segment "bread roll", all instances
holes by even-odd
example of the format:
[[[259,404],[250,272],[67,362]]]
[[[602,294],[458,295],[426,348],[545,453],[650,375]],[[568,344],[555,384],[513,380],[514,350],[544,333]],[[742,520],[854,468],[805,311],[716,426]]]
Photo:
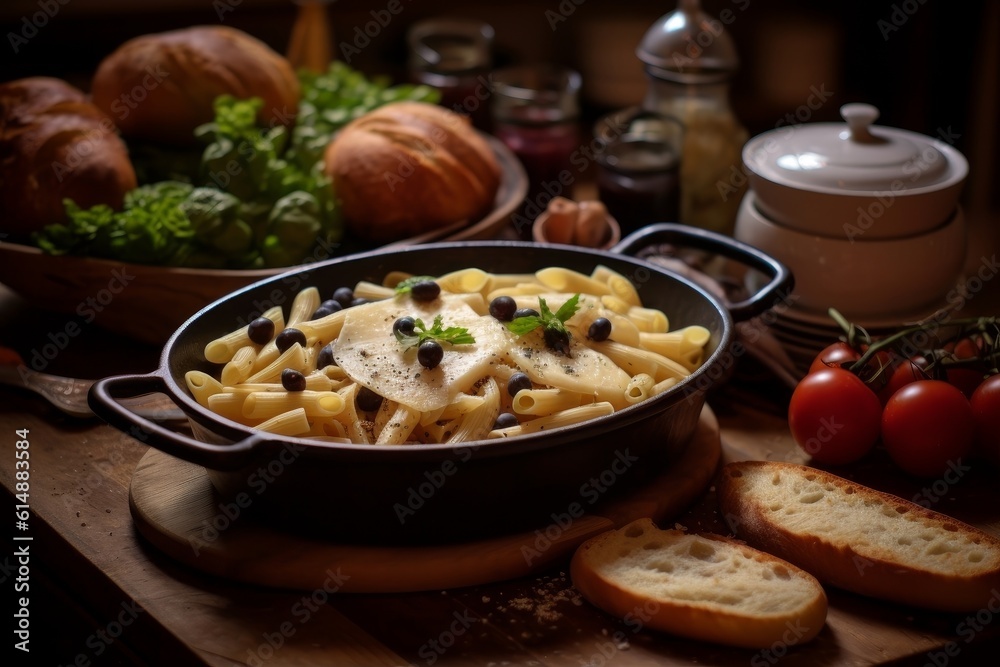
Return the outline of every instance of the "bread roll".
[[[191,144],[196,142],[193,132],[198,125],[211,121],[214,117],[213,102],[218,95],[229,94],[241,99],[256,97],[263,99],[259,120],[266,125],[280,124],[291,125],[297,113],[300,94],[300,84],[290,63],[263,42],[241,31],[223,26],[196,26],[188,28],[137,37],[125,43],[101,62],[93,78],[91,91],[94,103],[113,118],[126,138],[158,143]]]
[[[826,583],[867,596],[942,611],[969,612],[985,608],[1000,587],[1000,540],[974,527],[895,496],[878,491],[824,471],[802,465],[780,462],[751,461],[728,464],[723,470],[718,489],[720,509],[736,535],[756,547],[793,562]]]
[[[117,134],[114,123],[96,107],[88,102],[83,92],[60,79],[44,77],[32,77],[3,83],[0,87],[0,228],[15,237],[24,237],[46,225],[66,221],[63,198],[71,199],[83,209],[103,203],[117,209],[121,207],[125,193],[137,186],[136,176],[124,143]]]
[[[398,102],[385,105],[353,121],[342,129],[330,144],[325,154],[325,171],[332,178],[346,220],[352,232],[362,239],[381,242],[393,241],[436,229],[464,220],[473,221],[489,211],[493,204],[500,181],[500,167],[489,145],[472,127],[468,118],[439,106],[421,102]]]
[[[570,571],[574,585],[589,602],[637,627],[654,629],[685,637],[740,647],[765,648],[781,643],[787,646],[812,640],[825,624],[828,603],[824,590],[812,575],[778,558],[721,536],[688,534],[678,530],[659,530],[650,519],[639,519],[619,529],[596,536],[580,546],[571,560]]]

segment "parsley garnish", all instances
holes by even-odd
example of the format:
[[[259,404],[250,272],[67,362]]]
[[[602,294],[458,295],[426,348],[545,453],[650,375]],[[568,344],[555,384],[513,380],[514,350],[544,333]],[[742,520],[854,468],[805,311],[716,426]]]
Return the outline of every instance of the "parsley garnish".
[[[414,322],[414,331],[411,335],[399,331],[395,332],[396,339],[407,348],[417,346],[428,340],[434,340],[455,345],[472,344],[476,341],[466,327],[443,327],[442,315],[437,315],[431,327],[427,328],[423,321],[417,317]]]
[[[519,336],[524,335],[538,328],[543,326],[543,334],[547,344],[563,354],[569,354],[569,332],[565,326],[565,322],[573,316],[579,308],[578,302],[581,294],[576,294],[569,299],[553,314],[549,308],[544,298],[539,297],[539,316],[518,317],[507,325],[509,330]]]

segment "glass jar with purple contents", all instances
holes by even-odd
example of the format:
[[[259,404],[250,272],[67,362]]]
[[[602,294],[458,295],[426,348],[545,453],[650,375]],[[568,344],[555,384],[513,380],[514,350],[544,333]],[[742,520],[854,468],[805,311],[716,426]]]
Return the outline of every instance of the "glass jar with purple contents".
[[[599,198],[618,222],[624,234],[630,233],[647,224],[658,222],[676,222],[680,217],[680,171],[683,125],[675,118],[635,108],[629,108],[606,115],[595,124],[594,135],[602,149],[597,152],[597,182]]]
[[[527,198],[522,210],[512,216],[516,235],[530,241],[532,223],[554,196],[570,196],[575,179],[571,161],[574,153],[580,149],[580,134],[578,124],[581,76],[575,70],[549,64],[508,67],[497,71],[491,76],[493,88],[492,108],[493,132],[520,160],[528,176],[529,186]]]

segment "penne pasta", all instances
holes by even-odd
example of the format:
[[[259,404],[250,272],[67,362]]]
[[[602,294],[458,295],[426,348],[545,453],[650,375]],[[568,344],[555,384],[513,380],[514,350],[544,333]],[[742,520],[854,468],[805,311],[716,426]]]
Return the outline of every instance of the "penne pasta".
[[[314,438],[333,438],[350,442],[346,428],[341,422],[331,419],[318,418],[310,421],[310,429],[307,437]]]
[[[413,274],[400,271],[390,271],[384,276],[381,286],[393,289],[401,282],[414,276]]]
[[[214,378],[210,375],[201,371],[189,371],[185,373],[185,383],[188,389],[197,402],[204,407],[208,407],[208,400],[210,396],[223,392],[223,386],[220,381]]]
[[[390,271],[381,282],[359,281],[353,287],[354,296],[375,302],[311,319],[321,302],[319,287],[301,289],[288,305],[287,320],[281,307],[269,309],[265,315],[275,323],[275,332],[296,327],[305,337],[305,344],[294,343],[281,353],[275,336],[263,344],[250,341],[247,326],[218,337],[204,347],[205,358],[221,367],[216,375],[193,370],[185,374],[185,386],[197,402],[227,419],[282,435],[306,438],[314,442],[392,445],[463,442],[528,434],[580,423],[631,406],[670,389],[701,365],[710,337],[708,329],[694,325],[670,332],[666,313],[641,303],[637,288],[622,274],[600,264],[590,274],[559,267],[544,268],[533,274],[495,274],[475,268],[452,271],[435,278],[442,290],[439,298],[422,302],[394,288],[411,273]],[[407,335],[397,335],[393,323],[405,315],[419,320],[419,338],[459,335],[471,340],[442,339],[443,360],[426,367]],[[540,320],[507,324],[490,314],[490,302],[500,296],[512,297],[516,308],[530,308],[540,314]],[[556,346],[543,331],[553,317],[564,320],[566,348]],[[290,391],[281,382],[287,368],[301,372],[306,382]],[[512,393],[507,387],[516,373],[525,375],[530,386]],[[590,326],[600,317],[611,322],[610,334],[605,327],[591,339]],[[500,414],[507,413],[502,423],[518,423],[514,426],[496,429]],[[367,395],[377,390],[375,403]]]
[[[234,385],[243,382],[250,376],[257,357],[257,348],[253,345],[247,345],[237,350],[230,361],[226,363],[221,374],[221,381],[223,385]]]
[[[547,286],[536,283],[520,283],[510,287],[498,288],[488,293],[486,298],[488,302],[500,296],[509,296],[514,297],[543,294],[551,291]]]
[[[394,287],[385,286],[366,281],[361,281],[354,287],[354,294],[355,298],[361,298],[373,300],[392,298],[395,294]]]
[[[273,362],[280,354],[275,341],[276,335],[285,328],[285,320],[280,307],[268,311],[264,314],[275,323],[275,333],[269,341],[262,346],[255,360],[252,372],[256,372]],[[272,318],[269,314],[272,310],[276,310],[281,319]]]
[[[246,383],[280,383],[281,374],[283,370],[290,368],[304,373],[309,372],[306,366],[306,360],[304,348],[296,342],[273,360],[269,365],[247,378]]]
[[[626,315],[642,332],[659,333],[664,333],[668,331],[669,327],[669,323],[665,314],[661,311],[655,309],[633,306],[628,311]]]
[[[208,361],[214,363],[225,363],[231,360],[238,349],[253,344],[249,337],[248,326],[244,326],[208,343],[205,347],[203,354]],[[283,312],[280,307],[274,307],[267,310],[263,315],[274,322],[276,332],[284,328]]]
[[[343,424],[348,437],[355,443],[368,444],[372,443],[371,433],[366,422],[361,419],[356,409],[356,396],[360,385],[353,383],[338,391],[344,401],[344,410],[333,417]]]
[[[318,289],[314,287],[307,287],[298,292],[293,300],[285,328],[292,327],[302,322],[308,321],[319,306],[321,302],[321,298]]]
[[[626,389],[625,396],[626,400],[631,404],[640,402],[652,396],[656,385],[655,379],[650,375],[646,373],[639,373],[633,376]],[[675,378],[670,378],[671,381],[676,382]]]
[[[331,417],[342,412],[345,406],[343,397],[335,392],[318,392],[309,390],[298,392],[277,392],[273,391],[253,392],[245,394],[242,411],[244,417],[259,419],[268,419],[294,409],[303,409],[308,417]]]
[[[403,444],[417,425],[420,418],[420,413],[406,405],[397,403],[387,420],[378,433],[376,444]]]
[[[600,402],[573,408],[561,412],[523,422],[517,426],[493,430],[487,436],[491,438],[502,437],[509,437],[538,432],[544,430],[577,424],[595,418],[612,414],[615,410],[614,406],[607,402]]]
[[[296,436],[303,435],[309,432],[310,426],[304,410],[299,408],[278,415],[257,425],[256,428],[278,435],[291,436]]]
[[[463,414],[459,424],[447,438],[442,440],[446,442],[463,442],[482,439],[492,430],[500,411],[500,389],[494,377],[489,377],[482,385],[481,390],[482,394],[480,403],[473,409]]]
[[[345,308],[328,315],[324,316],[318,319],[302,323],[297,327],[306,337],[308,343],[313,344],[323,345],[336,339],[342,329],[344,321],[350,309]]]
[[[627,315],[632,305],[614,294],[609,294],[601,296],[601,304],[607,309],[620,315]]]
[[[469,268],[456,271],[443,275],[436,279],[442,290],[457,293],[483,293],[491,281],[491,275],[479,269],[473,268]]]
[[[666,391],[678,383],[678,379],[674,377],[670,377],[655,384],[651,393],[654,396]]]
[[[650,333],[644,332],[640,334],[640,347],[656,353],[674,359],[692,371],[701,364],[705,346],[710,338],[710,333],[706,328],[699,326],[689,326],[672,332],[658,333]]]
[[[611,294],[611,288],[605,283],[594,279],[581,273],[560,267],[550,267],[536,271],[535,276],[539,282],[555,291],[571,294],[576,293],[599,295]]]
[[[641,348],[632,347],[609,340],[593,344],[593,348],[603,353],[619,366],[624,369],[632,375],[641,372],[648,372],[658,381],[668,378],[682,379],[690,375],[690,371],[680,363],[669,358]]]
[[[585,403],[593,403],[595,397],[560,389],[532,389],[519,391],[514,397],[512,403],[512,408],[515,413],[520,414],[538,416],[544,416],[580,406]]]
[[[608,285],[611,295],[631,306],[642,306],[642,301],[634,285],[630,280],[620,273],[615,271],[604,265],[598,265],[592,274],[593,278]]]
[[[501,274],[491,273],[487,288],[488,292],[492,292],[496,290],[510,288],[520,284],[528,284],[534,281],[535,278],[533,274]]]
[[[221,416],[237,422],[251,424],[260,420],[251,420],[246,418],[243,412],[243,405],[247,394],[243,392],[230,392],[226,391],[211,395],[207,400],[207,407],[214,412]]]

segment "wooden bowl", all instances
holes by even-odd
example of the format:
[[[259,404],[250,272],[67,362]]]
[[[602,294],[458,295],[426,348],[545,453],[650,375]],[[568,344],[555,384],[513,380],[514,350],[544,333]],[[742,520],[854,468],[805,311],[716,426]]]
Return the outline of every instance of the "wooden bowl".
[[[162,345],[181,324],[206,305],[246,285],[292,270],[301,270],[303,266],[250,270],[217,270],[139,265],[119,261],[85,257],[47,255],[36,247],[0,241],[0,282],[36,306],[68,315],[84,328],[93,324],[145,343]],[[434,241],[460,241],[495,237],[524,199],[527,189],[527,177],[519,161],[500,141],[488,137],[503,172],[493,209],[483,218],[471,222],[461,221],[452,226],[383,246],[384,250]],[[314,257],[317,262],[332,258],[337,250],[318,247]],[[341,256],[373,247],[359,247],[351,251],[342,251]]]

